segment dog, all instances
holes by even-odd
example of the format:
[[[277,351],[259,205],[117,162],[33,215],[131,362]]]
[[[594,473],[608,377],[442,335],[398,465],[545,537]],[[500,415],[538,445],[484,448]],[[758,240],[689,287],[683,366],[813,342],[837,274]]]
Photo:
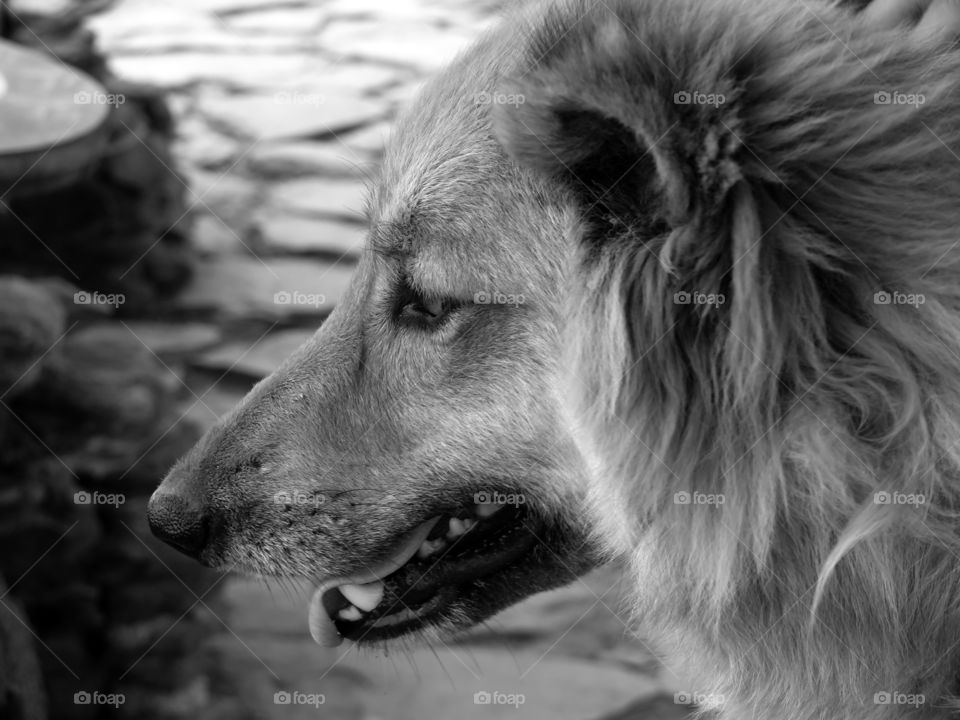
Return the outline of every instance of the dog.
[[[371,645],[405,635],[441,636],[467,627],[533,592],[569,582],[598,563],[617,558],[626,568],[633,625],[690,679],[702,709],[728,720],[955,718],[960,708],[960,481],[960,55],[950,50],[957,17],[948,2],[876,2],[863,12],[818,0],[558,0],[524,4],[428,85],[400,119],[369,198],[367,248],[345,297],[312,339],[260,384],[174,467],[150,501],[148,517],[156,535],[212,567],[314,580],[308,625],[318,643],[332,647],[344,638]],[[898,24],[918,14],[916,31]]]

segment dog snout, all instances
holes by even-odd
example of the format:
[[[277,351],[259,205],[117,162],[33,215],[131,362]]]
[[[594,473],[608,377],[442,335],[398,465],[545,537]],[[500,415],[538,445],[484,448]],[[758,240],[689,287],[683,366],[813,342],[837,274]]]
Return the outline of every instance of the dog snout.
[[[183,496],[159,490],[153,494],[148,504],[147,515],[151,530],[156,537],[193,558],[198,558],[207,543],[209,523],[202,509]]]

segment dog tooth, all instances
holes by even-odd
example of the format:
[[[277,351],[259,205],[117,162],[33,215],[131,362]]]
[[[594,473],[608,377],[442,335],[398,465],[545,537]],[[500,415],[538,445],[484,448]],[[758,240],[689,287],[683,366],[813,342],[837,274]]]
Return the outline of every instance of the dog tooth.
[[[484,519],[493,515],[502,509],[503,505],[492,503],[484,503],[475,505],[475,513],[479,518]]]
[[[457,518],[451,518],[449,521],[449,530],[446,537],[453,539],[463,535],[466,531],[465,522]]]
[[[352,622],[359,621],[362,617],[362,613],[356,606],[351,605],[342,609],[338,613],[338,617],[343,620]]]
[[[426,559],[447,545],[442,537],[437,539],[424,541],[418,550],[417,555],[420,559]]]
[[[383,598],[384,590],[384,584],[380,581],[375,581],[364,584],[348,584],[339,587],[339,590],[345,599],[361,610],[368,612],[374,610]]]

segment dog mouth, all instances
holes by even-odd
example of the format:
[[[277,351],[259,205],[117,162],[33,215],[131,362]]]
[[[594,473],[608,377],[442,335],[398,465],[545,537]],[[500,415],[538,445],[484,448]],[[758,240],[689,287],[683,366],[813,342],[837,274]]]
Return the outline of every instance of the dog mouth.
[[[311,599],[309,621],[311,634],[318,645],[335,648],[344,638],[365,643],[387,640],[407,634],[455,615],[457,604],[477,604],[471,597],[483,592],[491,592],[498,579],[507,579],[536,554],[543,525],[523,504],[481,503],[466,507],[453,513],[435,516],[404,535],[385,559],[344,577],[328,579],[316,588]]]

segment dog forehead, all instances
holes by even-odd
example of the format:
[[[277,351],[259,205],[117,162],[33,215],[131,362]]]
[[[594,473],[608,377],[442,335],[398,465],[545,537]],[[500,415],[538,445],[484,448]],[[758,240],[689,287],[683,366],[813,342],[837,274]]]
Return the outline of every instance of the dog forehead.
[[[522,195],[515,172],[499,154],[496,159],[482,158],[474,151],[434,162],[419,162],[407,167],[403,173],[383,182],[376,209],[372,210],[370,241],[386,255],[401,255],[407,258],[408,268],[415,271],[425,285],[454,294],[476,292],[494,287],[503,291],[520,292],[538,282],[533,238],[523,232],[516,216],[529,212],[521,205]]]
[[[433,276],[483,289],[491,285],[521,287],[535,281],[529,276],[536,262],[523,262],[524,255],[534,251],[518,242],[519,228],[531,222],[529,178],[525,178],[493,136],[489,106],[506,62],[502,36],[489,36],[424,86],[416,100],[400,115],[385,152],[377,181],[372,187],[368,204],[372,243],[388,253],[409,255],[426,278]]]
[[[403,255],[423,285],[439,292],[453,295],[472,294],[493,289],[534,299],[549,282],[547,277],[556,271],[564,245],[562,238],[570,236],[572,222],[549,203],[549,199],[536,185],[536,179],[513,163],[492,136],[486,117],[481,125],[476,116],[461,115],[461,124],[448,125],[448,119],[425,131],[418,127],[399,128],[392,141],[397,149],[375,188],[370,209],[371,230],[370,243],[387,255]]]

